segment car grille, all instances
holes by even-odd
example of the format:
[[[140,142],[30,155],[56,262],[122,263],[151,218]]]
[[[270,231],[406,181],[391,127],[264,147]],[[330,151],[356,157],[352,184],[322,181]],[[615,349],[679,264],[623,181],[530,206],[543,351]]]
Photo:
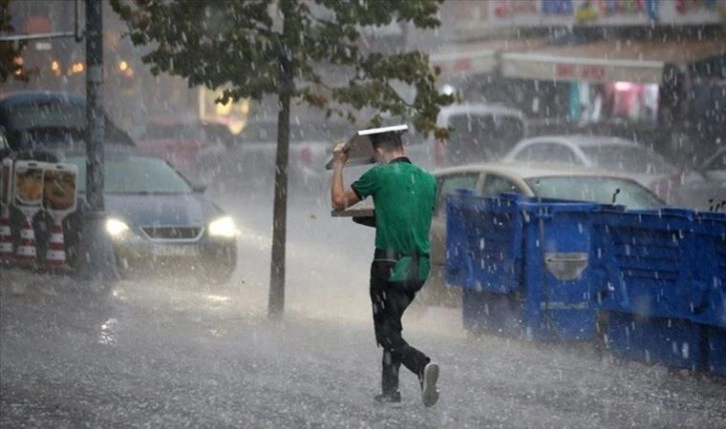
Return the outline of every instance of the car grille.
[[[167,241],[171,240],[186,241],[193,241],[198,239],[201,235],[203,231],[203,227],[175,227],[153,226],[150,226],[141,228],[145,235],[152,240],[163,240]]]

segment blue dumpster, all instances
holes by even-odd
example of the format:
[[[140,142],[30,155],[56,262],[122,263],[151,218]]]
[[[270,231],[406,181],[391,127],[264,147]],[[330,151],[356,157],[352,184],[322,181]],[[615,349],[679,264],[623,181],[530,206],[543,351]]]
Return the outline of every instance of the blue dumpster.
[[[692,319],[698,312],[703,300],[694,287],[694,263],[696,240],[693,211],[676,209],[613,212],[605,210],[596,216],[594,231],[596,247],[598,280],[606,283],[605,293],[600,297],[599,305],[605,320],[604,330],[607,347],[615,355],[644,362],[694,370],[703,370],[706,358],[704,329]]]
[[[464,326],[468,329],[482,329],[510,336],[544,341],[593,339],[596,332],[592,283],[588,266],[592,249],[590,239],[591,213],[597,209],[598,204],[550,200],[537,200],[515,195],[504,195],[494,198],[460,194],[449,198],[447,232],[447,283],[464,288],[462,305]]]
[[[707,346],[706,351],[705,365],[707,370],[712,373],[726,378],[726,328],[715,326],[704,325],[703,327]]]
[[[604,273],[607,288],[600,305],[603,309],[648,316],[688,319],[693,313],[693,296],[691,288],[690,250],[693,238],[692,231],[693,212],[686,210],[665,209],[648,211],[613,211],[605,210],[597,214],[594,224],[597,265]]]
[[[522,258],[522,223],[519,206],[523,200],[522,196],[505,194],[498,198],[486,198],[476,197],[472,192],[459,192],[448,197],[447,208],[447,283],[463,287],[499,293],[508,293],[520,287]]]
[[[521,204],[524,227],[524,245],[525,331],[527,338],[550,340],[584,340],[596,338],[596,316],[594,295],[599,291],[594,289],[593,272],[590,262],[593,250],[591,236],[593,215],[599,208],[598,204],[548,201],[531,201]]]
[[[473,283],[473,271],[467,236],[468,225],[469,221],[475,214],[468,201],[470,197],[474,195],[473,191],[466,189],[456,189],[454,193],[448,196],[446,208],[447,212],[447,242],[445,276],[447,284],[470,288]]]
[[[722,327],[726,327],[726,214],[718,213],[699,213],[694,221],[695,244],[690,263],[693,272],[694,306],[694,313],[693,320],[704,324]]]
[[[707,357],[707,353],[704,349],[705,339],[705,332],[700,325],[684,319],[647,316],[616,311],[608,311],[603,313],[604,317],[604,337],[607,348],[613,355],[650,364],[658,364],[674,368],[680,368],[695,371],[703,370]]]
[[[726,214],[720,213],[698,213],[694,222],[694,231],[696,239],[691,264],[693,268],[693,285],[694,293],[697,297],[695,301],[693,320],[702,325],[705,333],[706,341],[706,369],[712,373],[722,376],[726,376]]]

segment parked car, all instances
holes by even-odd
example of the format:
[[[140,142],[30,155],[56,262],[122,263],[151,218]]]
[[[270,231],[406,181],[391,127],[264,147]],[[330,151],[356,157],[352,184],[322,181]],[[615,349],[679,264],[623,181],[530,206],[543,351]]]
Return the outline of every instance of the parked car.
[[[702,211],[715,211],[726,212],[726,146],[717,150],[698,167],[697,171],[705,177],[705,180],[685,184],[680,190],[676,198],[676,205],[688,208],[693,208]]]
[[[107,215],[106,230],[111,239],[120,274],[128,278],[167,276],[192,277],[209,284],[225,283],[234,271],[237,259],[237,228],[233,219],[205,195],[202,188],[195,188],[164,159],[139,152],[134,149],[106,148],[104,170],[105,180],[104,199]],[[72,269],[78,268],[78,252],[84,216],[88,208],[85,198],[87,157],[84,151],[58,151],[33,154],[33,160],[69,163],[78,167],[77,185],[79,196],[78,209],[63,221],[68,262]],[[42,261],[48,239],[49,219],[40,212],[34,220],[39,257]],[[20,241],[19,232],[23,217],[16,209],[11,218],[16,243]]]
[[[525,139],[516,144],[500,161],[507,162],[557,162],[588,167],[595,167],[625,174],[657,193],[667,203],[674,203],[678,190],[684,183],[704,180],[701,176],[694,172],[687,172],[675,166],[657,153],[633,141],[614,137],[579,135],[551,135]]]
[[[160,156],[167,160],[178,170],[195,183],[206,184],[211,183],[219,172],[219,166],[229,147],[234,145],[236,137],[225,124],[204,120],[181,117],[158,117],[150,120],[146,127],[145,132],[139,136],[136,142],[136,146],[148,153]]]
[[[515,144],[527,135],[526,119],[523,113],[517,110],[494,104],[476,103],[466,103],[443,107],[437,117],[437,126],[451,129],[451,134],[447,140],[421,139],[413,132],[406,136],[407,144],[405,148],[407,155],[417,164],[429,169],[460,165],[475,162],[491,162],[499,158]]]
[[[431,255],[432,271],[430,279],[422,294],[422,302],[430,304],[454,306],[460,303],[460,288],[446,288],[444,282],[444,273],[446,258],[446,197],[456,189],[472,189],[479,196],[496,196],[503,193],[511,193],[534,197],[582,201],[590,201],[609,205],[614,201],[631,209],[658,209],[664,207],[665,203],[647,188],[629,178],[612,172],[594,168],[585,168],[564,164],[488,163],[439,169],[434,172],[438,185],[438,193],[431,230]]]
[[[317,194],[325,192],[329,185],[329,175],[323,166],[332,152],[333,142],[345,140],[356,131],[354,124],[341,120],[297,121],[293,120],[290,126],[290,139],[288,169],[288,182],[293,190]],[[254,119],[247,123],[234,146],[225,154],[220,181],[225,185],[255,190],[274,183],[278,123],[276,119]]]
[[[726,147],[721,147],[698,168],[698,170],[710,180],[722,182],[726,182]]]
[[[12,151],[18,151],[48,148],[62,148],[71,149],[77,147],[79,142],[84,142],[87,123],[86,101],[83,97],[63,92],[47,91],[19,91],[0,94],[0,132],[7,141]],[[112,145],[135,146],[129,135],[118,127],[104,113],[104,142]]]

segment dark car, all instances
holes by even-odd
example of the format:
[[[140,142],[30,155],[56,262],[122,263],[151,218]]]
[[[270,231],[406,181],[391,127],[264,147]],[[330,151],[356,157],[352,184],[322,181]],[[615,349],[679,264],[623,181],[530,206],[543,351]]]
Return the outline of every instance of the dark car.
[[[202,189],[195,188],[164,159],[138,152],[133,149],[107,148],[104,165],[105,185],[104,194],[105,210],[108,215],[105,227],[112,242],[120,274],[125,278],[154,277],[168,277],[193,278],[201,283],[218,284],[226,282],[234,271],[236,264],[238,230],[232,218],[206,196]],[[68,262],[72,269],[78,268],[80,236],[84,215],[88,208],[85,197],[87,157],[83,151],[34,154],[34,160],[68,163],[78,167],[77,183],[79,198],[78,209],[63,221]],[[39,257],[41,264],[47,245],[48,220],[41,212],[34,221]],[[14,231],[18,231],[23,218],[19,212],[13,215]]]
[[[108,215],[106,229],[112,240],[120,271],[125,277],[153,273],[173,275],[192,275],[201,280],[206,280],[212,283],[222,283],[228,280],[236,265],[236,239],[238,231],[233,220],[217,205],[204,195],[201,189],[196,189],[164,159],[134,152],[107,151],[105,162],[105,208]],[[85,192],[85,169],[87,158],[82,154],[72,154],[65,157],[63,162],[74,164],[79,168],[79,190]]]
[[[0,94],[0,132],[6,140],[11,150],[15,152],[42,148],[47,149],[63,148],[67,149],[77,147],[84,139],[87,123],[86,101],[83,97],[62,92],[44,91],[20,91]],[[133,140],[104,114],[104,143],[125,146],[134,146]]]

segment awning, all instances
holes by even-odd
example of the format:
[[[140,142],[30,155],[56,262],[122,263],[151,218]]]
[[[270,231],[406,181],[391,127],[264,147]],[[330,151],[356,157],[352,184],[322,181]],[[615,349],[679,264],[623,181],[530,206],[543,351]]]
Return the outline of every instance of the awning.
[[[502,52],[501,57],[501,71],[503,76],[528,79],[548,80],[601,82],[624,81],[646,83],[658,83],[662,81],[663,68],[666,64],[687,65],[708,58],[726,55],[726,40],[706,40],[668,41],[639,40],[621,41],[601,41],[578,45],[542,46],[522,52]]]
[[[501,52],[529,50],[544,45],[544,41],[540,39],[516,39],[512,40],[492,40],[484,42],[441,47],[438,51],[430,56],[430,63],[440,68],[442,77],[450,78],[465,77],[472,75],[490,73],[497,67],[498,56]]]

